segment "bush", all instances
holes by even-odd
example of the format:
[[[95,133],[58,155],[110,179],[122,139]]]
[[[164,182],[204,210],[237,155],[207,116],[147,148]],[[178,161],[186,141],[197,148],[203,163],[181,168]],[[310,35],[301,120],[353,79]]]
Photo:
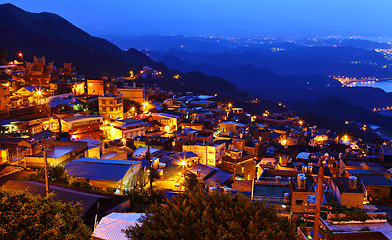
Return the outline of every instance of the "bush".
[[[286,218],[279,217],[273,205],[267,205],[263,202],[253,202],[247,197],[241,194],[233,196],[229,193],[206,193],[200,190],[176,195],[172,200],[168,200],[163,204],[155,203],[147,211],[145,216],[141,218],[142,225],[130,226],[125,232],[128,238],[133,239],[238,239],[262,239],[267,240],[292,239],[296,239],[295,228]]]
[[[90,239],[91,233],[88,227],[84,225],[80,215],[81,209],[79,205],[65,204],[58,202],[54,202],[51,198],[53,195],[47,198],[42,198],[38,196],[32,196],[24,192],[8,192],[0,191],[0,239],[6,240],[23,239],[33,239],[37,240],[52,239]]]

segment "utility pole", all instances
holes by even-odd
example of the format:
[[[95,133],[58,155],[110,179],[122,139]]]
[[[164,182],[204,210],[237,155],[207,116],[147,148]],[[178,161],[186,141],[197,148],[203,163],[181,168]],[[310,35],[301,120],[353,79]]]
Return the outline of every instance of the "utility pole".
[[[151,194],[153,190],[152,181],[153,177],[152,176],[152,162],[150,154],[150,140],[151,139],[147,138],[147,147],[148,145],[147,159],[149,163],[149,171],[150,175],[149,176],[150,184],[150,188]]]
[[[316,197],[315,216],[314,223],[313,238],[314,240],[318,240],[319,226],[319,221],[321,210],[321,203],[323,196],[323,189],[324,167],[323,162],[321,162],[318,174],[318,178],[317,193]]]
[[[49,195],[49,189],[48,172],[48,168],[47,164],[48,166],[47,159],[46,142],[44,142],[45,146],[45,147],[42,148],[44,158],[44,162],[45,178],[45,183],[46,197],[50,196]]]

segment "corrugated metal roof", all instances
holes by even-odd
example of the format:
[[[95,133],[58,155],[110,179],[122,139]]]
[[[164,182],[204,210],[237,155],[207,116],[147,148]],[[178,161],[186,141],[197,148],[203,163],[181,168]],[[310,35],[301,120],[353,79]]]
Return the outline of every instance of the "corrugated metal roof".
[[[124,177],[127,172],[132,166],[132,164],[139,163],[135,161],[118,160],[98,159],[90,159],[80,159],[69,162],[65,167],[65,168],[70,175],[76,176],[81,178],[90,179],[100,180],[119,181]]]
[[[201,164],[199,164],[195,165],[193,168],[192,167],[189,171],[196,175],[197,175],[197,172],[200,171],[200,177],[203,179],[215,170],[215,169],[209,166]]]
[[[227,182],[232,178],[233,174],[226,172],[222,170],[218,171],[216,171],[212,176],[206,179],[204,179],[204,181],[209,182],[221,183],[225,184]]]
[[[72,103],[76,102],[76,99],[75,98],[71,98],[71,99],[58,100],[52,101],[46,104],[50,107],[53,107],[64,104]]]
[[[84,162],[95,163],[112,164],[130,165],[136,164],[140,162],[141,161],[133,160],[116,160],[108,159],[90,158],[82,158],[78,159],[75,159],[74,162]]]
[[[98,225],[95,229],[92,236],[103,239],[112,240],[127,240],[125,233],[121,231],[126,229],[131,225],[133,226],[141,222],[137,221],[145,214],[142,213],[112,213],[107,216],[101,219]]]
[[[200,176],[204,181],[209,182],[215,182],[226,183],[233,175],[219,168],[206,165],[202,164],[198,164],[189,170],[189,171],[197,175],[197,171],[200,171]]]
[[[73,117],[70,117],[62,119],[62,120],[66,122],[70,122],[87,119],[99,118],[103,118],[102,116],[98,115],[77,115]]]

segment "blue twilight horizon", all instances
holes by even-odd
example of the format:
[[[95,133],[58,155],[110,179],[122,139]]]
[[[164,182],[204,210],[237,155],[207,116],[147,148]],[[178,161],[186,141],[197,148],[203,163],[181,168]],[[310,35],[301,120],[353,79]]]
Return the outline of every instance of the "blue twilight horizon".
[[[388,26],[392,20],[392,16],[389,12],[392,8],[392,1],[382,0],[365,1],[361,0],[347,0],[343,1],[335,0],[314,1],[306,0],[241,0],[152,0],[148,1],[116,0],[69,0],[65,1],[41,0],[32,1],[20,0],[13,1],[0,1],[0,3],[11,3],[29,12],[50,12],[58,14],[77,26],[93,35],[173,34],[206,35],[245,36],[259,34],[280,36],[300,34],[306,36],[325,36],[333,34],[342,34],[368,36],[392,36],[392,29]]]

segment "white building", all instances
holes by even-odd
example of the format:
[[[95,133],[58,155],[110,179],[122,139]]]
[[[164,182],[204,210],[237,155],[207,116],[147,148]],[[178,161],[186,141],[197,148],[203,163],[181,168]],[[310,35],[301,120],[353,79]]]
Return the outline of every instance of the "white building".
[[[216,166],[221,163],[221,160],[224,155],[225,157],[225,143],[216,144],[218,143],[211,144],[208,144],[194,143],[192,144],[186,144],[182,145],[182,151],[187,152],[192,152],[198,155],[199,157],[199,163],[211,166]]]

